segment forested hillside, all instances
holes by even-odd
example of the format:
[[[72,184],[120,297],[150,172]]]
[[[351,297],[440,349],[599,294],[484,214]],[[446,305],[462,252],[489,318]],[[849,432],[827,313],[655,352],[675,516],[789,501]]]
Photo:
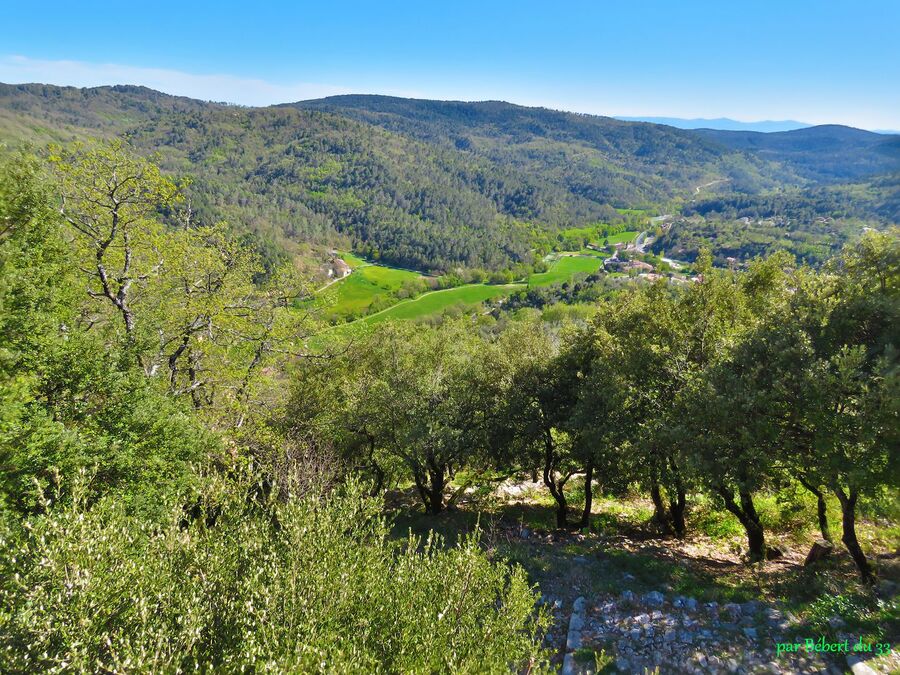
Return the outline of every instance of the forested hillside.
[[[789,167],[799,175],[813,181],[847,181],[875,175],[900,171],[900,137],[881,134],[839,125],[823,125],[788,131],[769,133],[699,129],[693,132],[702,137],[736,150],[749,151],[762,158],[778,162]]]
[[[743,153],[733,152],[714,142],[708,142],[688,132],[661,125],[625,122],[610,118],[519,106],[496,101],[473,103],[404,99],[380,96],[339,96],[297,103],[296,107],[337,112],[445,147],[455,147],[497,162],[548,176],[574,193],[619,207],[653,204],[690,192],[694,186],[715,178],[730,177],[741,190],[756,190],[798,180],[794,174]]]
[[[459,267],[526,272],[548,251],[562,229],[625,221],[620,211],[637,207],[687,216],[655,247],[693,260],[700,245],[711,245],[719,259],[734,254],[741,258],[785,246],[805,260],[819,263],[865,227],[897,222],[897,178],[889,174],[900,162],[897,139],[841,127],[818,127],[780,134],[684,131],[669,127],[492,102],[474,103],[427,101],[375,96],[343,96],[266,108],[246,108],[170,96],[141,87],[125,86],[79,89],[41,85],[0,85],[0,140],[12,146],[125,135],[139,152],[156,153],[162,169],[182,180],[194,220],[209,225],[225,220],[236,232],[253,234],[260,250],[273,261],[310,245],[349,248],[371,259],[424,271],[447,272]],[[751,201],[767,223],[750,233],[728,213],[743,218]],[[730,200],[740,208],[719,208],[716,199]]]

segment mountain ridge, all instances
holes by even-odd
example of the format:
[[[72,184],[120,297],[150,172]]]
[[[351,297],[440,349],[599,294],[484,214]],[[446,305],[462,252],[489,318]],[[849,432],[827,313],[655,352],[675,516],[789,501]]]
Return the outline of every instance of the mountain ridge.
[[[771,132],[784,131],[815,126],[811,124],[794,120],[765,120],[746,122],[725,117],[715,118],[686,118],[659,116],[615,116],[616,120],[644,122],[666,125],[688,130],[701,129]]]
[[[446,271],[458,266],[498,269],[534,262],[563,229],[600,222],[617,223],[628,218],[615,209],[665,209],[695,198],[697,185],[715,185],[703,195],[756,195],[788,188],[800,190],[820,184],[859,181],[900,168],[900,138],[835,126],[771,133],[682,130],[667,126],[491,101],[473,103],[365,95],[346,95],[260,108],[199,101],[129,84],[85,89],[39,85],[0,85],[0,141],[46,143],[125,135],[141,152],[156,153],[166,171],[195,177],[190,196],[199,218],[232,221],[236,226],[289,242],[340,242],[376,259],[425,270]]]

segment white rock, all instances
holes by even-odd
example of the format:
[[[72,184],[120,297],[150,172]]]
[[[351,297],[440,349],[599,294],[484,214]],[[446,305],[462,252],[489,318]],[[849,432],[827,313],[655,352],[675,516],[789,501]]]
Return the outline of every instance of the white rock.
[[[833,616],[828,619],[828,623],[831,628],[836,629],[842,628],[846,626],[846,624],[844,620],[838,616]]]

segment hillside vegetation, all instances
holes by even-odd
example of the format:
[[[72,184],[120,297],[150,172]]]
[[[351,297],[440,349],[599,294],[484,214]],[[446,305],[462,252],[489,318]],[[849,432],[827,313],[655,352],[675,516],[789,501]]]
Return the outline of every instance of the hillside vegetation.
[[[0,157],[0,672],[131,671],[494,673],[551,671],[566,650],[570,607],[549,598],[578,593],[591,619],[623,628],[639,602],[629,586],[651,591],[641,598],[663,641],[690,644],[691,653],[668,653],[680,673],[703,656],[690,631],[668,632],[675,609],[752,669],[771,658],[772,640],[800,632],[853,631],[870,646],[896,643],[896,574],[900,361],[900,231],[867,231],[819,268],[803,266],[783,251],[739,269],[715,269],[708,251],[699,253],[695,283],[627,285],[599,296],[587,282],[518,288],[505,284],[474,284],[426,293],[357,322],[346,335],[315,307],[315,287],[292,261],[271,256],[244,232],[195,218],[200,180],[187,188],[121,138]],[[235,138],[292,144],[351,141],[361,124],[316,112],[215,109],[147,121],[135,133],[143,139],[184,135],[169,154],[202,169],[219,146]],[[591,305],[589,314],[465,311],[432,325],[386,319],[447,298],[468,307],[486,294],[511,292],[516,302],[539,302],[565,292]],[[583,653],[600,671],[616,656],[621,670],[642,672],[647,665],[624,637]],[[351,257],[359,278],[392,288],[403,275]],[[601,264],[597,256],[561,256],[540,281]],[[385,144],[346,150],[378,162],[382,151],[419,144],[381,130]],[[241,156],[221,156],[222,174],[273,158]],[[513,506],[495,498],[500,488],[522,495],[524,482],[536,498]],[[824,558],[804,567],[803,554],[819,536]],[[756,626],[765,602],[784,622]],[[774,669],[797,672],[797,661],[783,660]],[[630,640],[644,640],[644,628],[628,627]],[[832,653],[806,668],[825,671]],[[202,148],[195,158],[176,156],[187,147]],[[302,175],[303,163],[287,163],[292,177]]]
[[[819,183],[854,179],[862,190],[872,185],[873,199],[854,201],[854,218],[875,226],[896,219],[896,184],[887,173],[897,170],[900,153],[895,139],[844,128],[812,128],[760,140],[750,134],[718,135],[494,102],[475,103],[424,101],[372,96],[344,96],[269,108],[247,108],[197,101],[130,86],[79,89],[38,85],[0,85],[0,139],[13,146],[29,141],[38,145],[126,134],[140,152],[156,153],[163,170],[192,180],[183,186],[195,220],[209,225],[225,219],[235,231],[255,233],[259,247],[273,260],[286,251],[311,257],[307,245],[348,247],[371,259],[429,272],[448,272],[458,267],[511,271],[521,277],[548,251],[560,231],[629,222],[628,208],[649,207],[668,213],[697,198],[697,186],[714,185],[716,195],[750,198],[791,187],[800,205],[786,209],[792,227],[829,255],[861,229],[858,222],[842,222],[818,238],[815,220],[834,210],[813,191]],[[773,231],[760,234],[769,248],[785,243],[785,224],[775,222]],[[703,229],[689,228],[683,234],[719,246]],[[737,246],[741,257],[760,248]],[[694,244],[666,243],[666,248],[691,248]],[[720,219],[710,217],[712,229],[721,233]]]
[[[798,175],[813,181],[847,181],[874,175],[900,172],[900,137],[881,134],[839,125],[821,125],[795,130],[769,133],[699,129],[694,132],[700,136],[735,150],[749,151],[762,158],[772,160],[791,167]]]
[[[467,103],[403,99],[379,96],[337,96],[324,99],[297,103],[296,107],[340,113],[441,147],[461,149],[472,156],[486,157],[498,164],[523,168],[530,172],[546,176],[572,193],[600,203],[621,207],[658,203],[686,191],[686,187],[723,174],[745,177],[746,188],[756,188],[783,179],[783,175],[762,178],[759,172],[772,169],[740,153],[730,153],[721,145],[707,142],[687,132],[659,125],[624,122],[609,118],[518,106],[502,102]]]

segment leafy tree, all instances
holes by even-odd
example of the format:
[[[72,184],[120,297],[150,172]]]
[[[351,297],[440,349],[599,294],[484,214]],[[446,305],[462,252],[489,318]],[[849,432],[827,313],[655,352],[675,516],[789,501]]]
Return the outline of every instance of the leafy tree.
[[[499,339],[500,350],[509,356],[502,371],[506,380],[499,412],[492,428],[492,444],[502,451],[503,462],[508,466],[527,468],[539,467],[543,481],[556,503],[556,521],[559,528],[570,528],[565,486],[573,476],[593,470],[591,463],[585,461],[584,445],[580,445],[569,420],[576,393],[572,385],[575,374],[560,359],[560,339],[539,322],[523,322],[511,326]],[[587,483],[585,489],[587,508],[582,520],[589,514],[591,486]]]
[[[598,313],[593,325],[593,364],[595,384],[586,379],[584,404],[598,412],[606,428],[607,444],[627,445],[628,452],[620,455],[618,471],[628,478],[641,481],[649,491],[654,503],[656,521],[664,528],[684,537],[686,529],[685,520],[687,478],[678,459],[676,435],[670,430],[677,425],[675,401],[688,376],[687,345],[683,333],[685,323],[677,300],[664,284],[654,284],[616,298],[606,310]],[[598,416],[595,412],[592,424],[596,425]],[[666,505],[663,492],[669,493]]]
[[[0,304],[0,393],[0,463],[3,469],[3,491],[6,501],[19,510],[37,509],[39,492],[51,491],[60,474],[69,475],[83,467],[91,467],[95,477],[91,494],[113,492],[135,509],[156,511],[161,494],[184,489],[193,480],[190,464],[215,451],[217,443],[175,402],[169,400],[159,388],[135,371],[132,351],[109,344],[81,322],[84,297],[75,257],[67,241],[37,163],[24,157],[4,163],[0,183]]]
[[[812,315],[806,317],[812,352],[808,361],[800,423],[810,445],[812,485],[826,485],[839,500],[842,512],[842,540],[858,568],[864,582],[873,582],[874,573],[859,543],[855,527],[858,497],[880,485],[898,486],[900,479],[896,463],[891,461],[892,448],[897,448],[897,387],[900,304],[900,241],[895,230],[886,234],[868,233],[835,262],[835,275],[823,277],[811,296],[798,299]]]
[[[196,408],[212,410],[220,423],[241,427],[260,375],[273,356],[296,356],[306,327],[304,318],[286,310],[303,287],[288,265],[267,272],[250,242],[233,234],[224,224],[200,227],[189,222],[189,216],[165,226],[158,215],[184,200],[173,181],[163,176],[155,163],[138,156],[124,142],[116,141],[56,150],[51,157],[63,197],[61,213],[75,235],[78,268],[85,274],[87,295],[99,302],[88,318],[90,325],[106,325],[109,312],[122,319],[124,342],[148,376],[165,376],[171,394],[188,397]],[[109,339],[119,340],[114,329]]]
[[[385,324],[347,352],[351,383],[333,388],[332,400],[339,397],[344,403],[332,408],[341,418],[337,421],[345,449],[359,458],[353,463],[371,468],[377,486],[386,476],[385,469],[400,464],[414,483],[425,510],[431,514],[441,513],[448,504],[446,492],[453,473],[482,451],[484,441],[485,415],[480,386],[489,376],[486,362],[475,358],[481,342],[465,323],[449,322],[435,329],[407,324]],[[300,406],[303,400],[299,395],[295,399]]]
[[[61,214],[76,234],[80,259],[89,281],[88,294],[109,303],[121,319],[129,344],[136,342],[136,319],[133,307],[133,283],[145,283],[150,276],[156,274],[161,262],[156,254],[154,243],[160,232],[160,225],[155,217],[158,209],[172,205],[178,193],[173,180],[163,176],[154,164],[131,154],[123,142],[116,140],[105,144],[88,147],[77,145],[72,149],[52,148],[50,160],[59,171],[62,198]]]
[[[683,461],[691,465],[692,471],[738,520],[747,532],[750,559],[762,559],[766,554],[764,531],[753,498],[753,493],[767,484],[773,457],[771,430],[762,414],[768,403],[766,390],[755,386],[768,371],[754,356],[752,348],[740,341],[760,315],[775,313],[778,300],[783,294],[781,267],[784,261],[776,258],[762,263],[738,285],[732,275],[711,270],[707,256],[699,265],[704,280],[692,288],[685,299],[685,309],[691,318],[687,331],[689,348],[686,356],[694,371],[679,397],[680,444]]]

